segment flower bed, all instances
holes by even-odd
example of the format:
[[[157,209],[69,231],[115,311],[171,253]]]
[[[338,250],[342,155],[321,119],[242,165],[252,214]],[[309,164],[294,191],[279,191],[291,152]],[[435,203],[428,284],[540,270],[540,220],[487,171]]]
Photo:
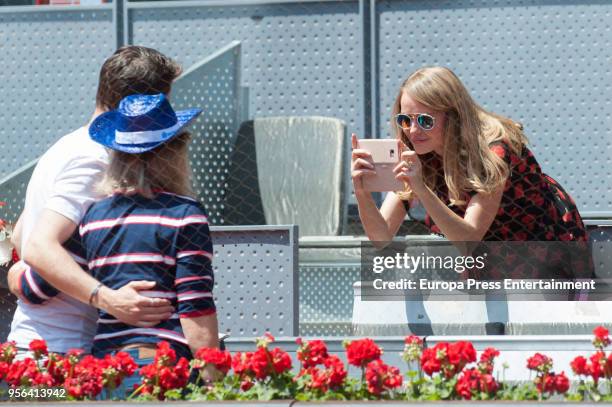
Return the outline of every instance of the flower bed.
[[[160,342],[153,362],[139,369],[133,359],[124,351],[101,359],[82,355],[82,351],[73,351],[64,356],[47,352],[45,341],[35,340],[29,345],[34,357],[15,360],[16,348],[11,342],[0,345],[0,377],[8,387],[8,396],[13,399],[63,397],[72,400],[105,399],[156,400],[272,400],[276,399],[306,401],[351,400],[545,400],[552,397],[575,401],[612,401],[612,355],[604,350],[610,343],[608,330],[603,327],[594,329],[594,353],[587,357],[578,355],[568,366],[579,379],[570,391],[570,382],[564,371],[555,374],[552,358],[538,352],[526,359],[526,369],[532,372],[532,380],[525,383],[507,383],[494,374],[495,363],[500,351],[488,347],[479,356],[470,341],[440,342],[432,347],[425,347],[422,339],[415,336],[406,337],[402,357],[409,367],[404,375],[397,366],[390,366],[381,360],[383,350],[370,338],[355,340],[344,343],[347,366],[337,355],[329,354],[326,344],[320,340],[297,340],[300,368],[297,374],[292,373],[292,360],[288,353],[273,345],[275,339],[268,334],[258,339],[256,351],[231,353],[214,349],[200,349],[191,362],[177,357],[167,342]],[[130,377],[139,378],[133,389],[127,389],[123,382]],[[359,371],[358,377],[348,377],[350,365]]]

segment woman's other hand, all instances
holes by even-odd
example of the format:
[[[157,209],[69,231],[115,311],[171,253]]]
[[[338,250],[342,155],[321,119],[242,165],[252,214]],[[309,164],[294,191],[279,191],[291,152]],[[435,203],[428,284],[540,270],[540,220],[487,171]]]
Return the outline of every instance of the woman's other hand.
[[[363,176],[366,174],[375,174],[374,166],[372,163],[372,159],[371,155],[368,151],[358,148],[358,140],[356,134],[352,133],[351,137],[352,147],[351,170],[351,175],[355,193],[364,191],[363,184]]]
[[[394,168],[394,172],[396,175],[396,179],[408,183],[412,191],[417,194],[424,188],[424,184],[422,176],[422,164],[416,152],[405,147],[405,149],[402,153],[400,163]]]

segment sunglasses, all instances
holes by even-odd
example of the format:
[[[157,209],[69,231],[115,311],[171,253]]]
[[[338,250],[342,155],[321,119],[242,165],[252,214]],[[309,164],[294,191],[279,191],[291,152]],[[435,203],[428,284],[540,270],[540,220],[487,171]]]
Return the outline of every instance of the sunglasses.
[[[435,124],[435,120],[433,116],[423,113],[412,114],[408,114],[400,113],[395,116],[396,123],[399,128],[403,130],[410,130],[412,124],[412,120],[415,120],[417,124],[421,129],[425,131],[429,131],[433,129]]]

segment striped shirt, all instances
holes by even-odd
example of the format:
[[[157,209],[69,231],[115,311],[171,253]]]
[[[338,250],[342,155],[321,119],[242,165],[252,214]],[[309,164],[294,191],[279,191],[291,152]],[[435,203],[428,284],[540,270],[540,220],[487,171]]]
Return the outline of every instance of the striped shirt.
[[[97,279],[110,288],[117,289],[132,281],[143,280],[153,281],[157,283],[153,290],[140,292],[145,296],[169,299],[177,311],[171,318],[151,328],[140,328],[124,324],[107,313],[100,311],[93,349],[94,354],[101,355],[131,343],[154,343],[168,339],[179,355],[190,356],[188,345],[181,328],[180,319],[216,313],[212,290],[214,283],[212,268],[213,251],[208,222],[204,209],[198,202],[190,198],[164,192],[159,192],[151,199],[138,194],[116,194],[94,204],[85,215],[74,237],[64,245],[77,262]],[[23,292],[30,301],[37,302],[58,292],[43,281],[33,270],[24,273],[22,281]]]

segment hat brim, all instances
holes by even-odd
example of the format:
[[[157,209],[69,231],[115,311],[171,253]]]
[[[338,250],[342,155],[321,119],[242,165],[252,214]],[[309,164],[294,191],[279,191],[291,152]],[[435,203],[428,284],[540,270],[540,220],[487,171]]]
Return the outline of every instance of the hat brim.
[[[115,141],[116,135],[116,129],[115,124],[118,113],[115,111],[106,112],[98,116],[91,124],[89,128],[89,134],[91,139],[100,144],[110,149],[131,154],[143,153],[154,149],[162,145],[181,133],[183,129],[202,113],[202,109],[190,109],[175,112],[177,119],[177,126],[170,131],[162,133],[159,141],[151,143],[134,145],[135,144],[120,144]]]

